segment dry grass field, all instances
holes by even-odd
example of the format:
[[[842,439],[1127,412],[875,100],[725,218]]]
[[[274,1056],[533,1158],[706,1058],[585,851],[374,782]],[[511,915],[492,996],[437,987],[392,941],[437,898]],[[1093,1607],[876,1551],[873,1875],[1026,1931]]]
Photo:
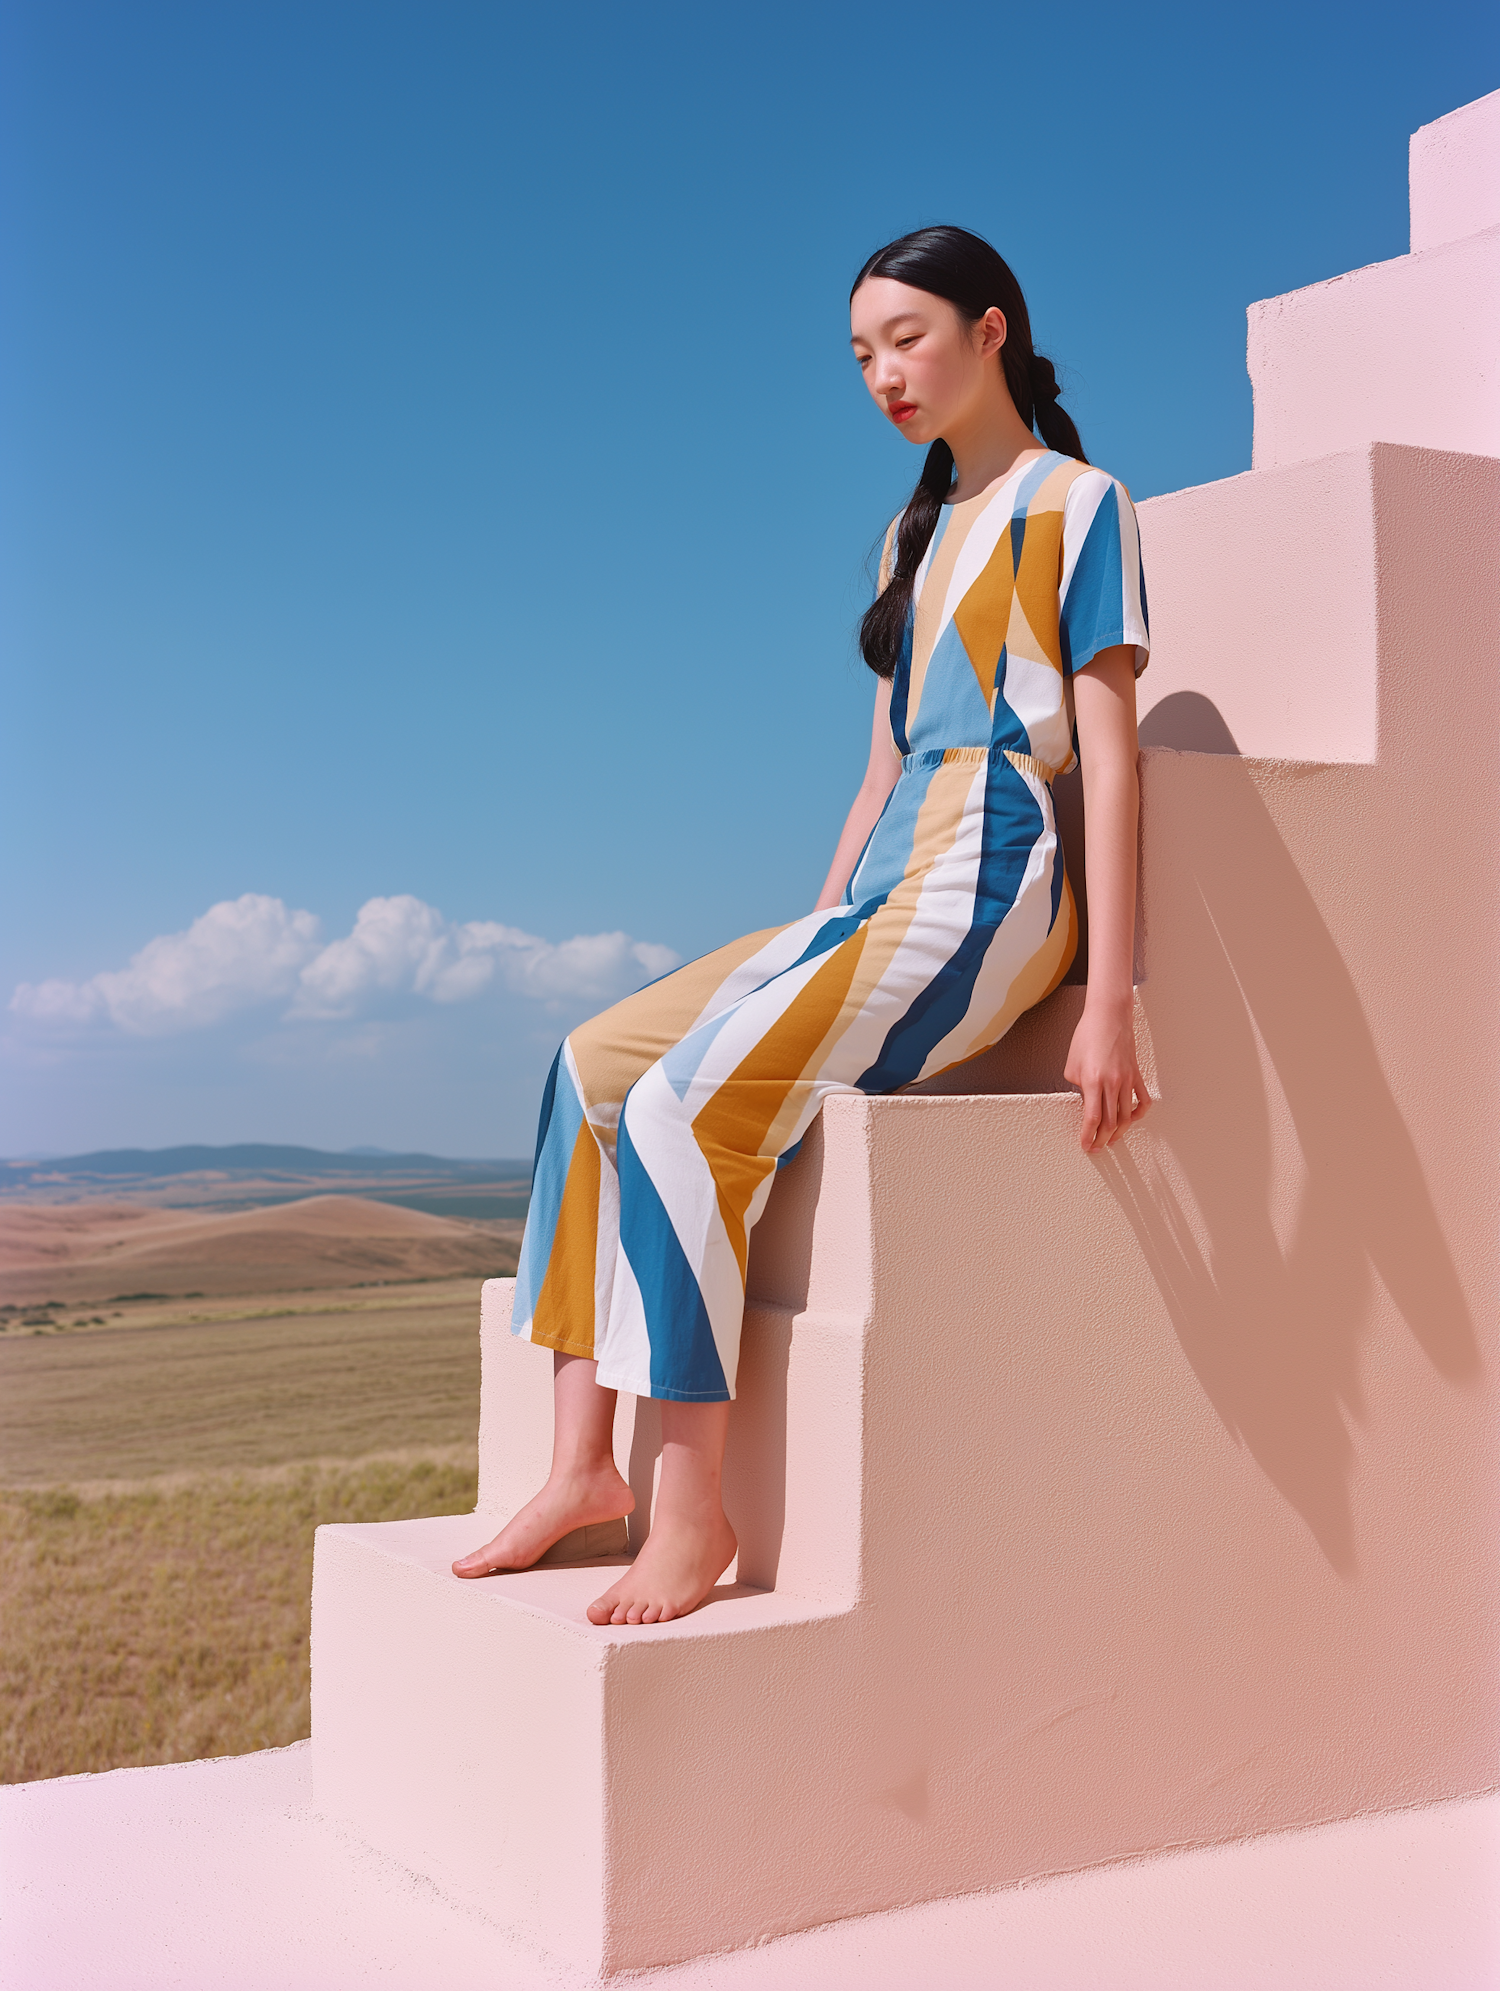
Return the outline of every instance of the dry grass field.
[[[0,1494],[0,1589],[4,1602],[4,1633],[0,1643],[0,1779],[7,1782],[285,1745],[309,1733],[308,1603],[314,1526],[327,1521],[368,1521],[461,1510],[474,1504],[476,1483],[471,1446],[459,1456],[371,1459],[229,1474],[206,1472],[111,1489],[58,1487]]]
[[[0,1272],[7,1295],[0,1332],[0,1782],[264,1748],[308,1733],[308,1604],[313,1530],[318,1523],[461,1511],[475,1501],[480,1277],[513,1270],[520,1224],[469,1225],[349,1198],[322,1198],[243,1215],[278,1223],[257,1233],[259,1284],[246,1278],[245,1230],[219,1214],[177,1225],[175,1257],[155,1231],[151,1281],[109,1277],[121,1263],[112,1241],[145,1234],[115,1206],[67,1206],[74,1223],[63,1241],[25,1205],[0,1211]]]
[[[251,1468],[304,1459],[472,1443],[478,1428],[478,1279],[416,1285],[249,1297],[236,1303],[138,1303],[114,1309],[106,1324],[48,1329],[14,1328],[0,1338],[0,1483],[11,1487],[141,1478],[185,1470]]]

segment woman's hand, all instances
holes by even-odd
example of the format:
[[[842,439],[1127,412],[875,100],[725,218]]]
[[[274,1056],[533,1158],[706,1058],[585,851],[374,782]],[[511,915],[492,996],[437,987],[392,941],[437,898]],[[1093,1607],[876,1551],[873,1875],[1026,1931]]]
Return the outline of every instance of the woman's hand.
[[[1081,1144],[1086,1153],[1097,1153],[1109,1147],[1146,1114],[1152,1103],[1139,1069],[1134,1036],[1133,1004],[1089,999],[1074,1034],[1063,1073],[1067,1081],[1081,1090],[1083,1097]]]

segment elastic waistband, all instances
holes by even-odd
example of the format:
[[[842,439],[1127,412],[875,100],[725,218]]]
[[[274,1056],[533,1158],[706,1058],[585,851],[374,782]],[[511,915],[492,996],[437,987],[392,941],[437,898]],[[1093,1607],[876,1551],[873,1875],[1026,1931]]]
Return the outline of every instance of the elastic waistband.
[[[928,750],[903,756],[901,763],[902,772],[907,773],[934,768],[940,765],[961,764],[976,766],[1003,758],[1021,772],[1030,774],[1050,786],[1057,778],[1059,770],[1031,755],[1018,753],[995,745],[988,747],[969,747]]]

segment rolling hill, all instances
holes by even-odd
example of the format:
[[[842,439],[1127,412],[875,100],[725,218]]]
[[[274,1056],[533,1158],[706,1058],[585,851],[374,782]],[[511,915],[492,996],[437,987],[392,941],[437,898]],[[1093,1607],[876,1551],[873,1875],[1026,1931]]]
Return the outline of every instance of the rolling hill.
[[[62,1204],[101,1198],[188,1209],[244,1209],[290,1203],[320,1194],[352,1196],[440,1216],[485,1220],[524,1218],[529,1198],[530,1164],[523,1160],[454,1160],[423,1154],[360,1150],[340,1154],[290,1145],[244,1144],[229,1146],[185,1146],[159,1150],[123,1149],[36,1160],[0,1160],[0,1207],[21,1202]]]
[[[66,1305],[196,1295],[210,1297],[500,1274],[514,1266],[514,1244],[472,1223],[346,1195],[317,1195],[288,1205],[227,1212],[157,1208],[140,1202],[91,1199],[60,1204],[14,1203],[0,1209],[0,1298],[14,1306],[50,1300]]]

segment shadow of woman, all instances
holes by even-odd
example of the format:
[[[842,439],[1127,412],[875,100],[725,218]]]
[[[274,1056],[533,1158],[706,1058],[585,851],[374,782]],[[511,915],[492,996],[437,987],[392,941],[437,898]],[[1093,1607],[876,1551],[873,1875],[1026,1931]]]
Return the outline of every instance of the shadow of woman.
[[[1380,1280],[1436,1372],[1453,1384],[1472,1381],[1482,1367],[1474,1326],[1414,1145],[1388,1084],[1354,982],[1245,765],[1197,754],[1173,757],[1148,784],[1151,867],[1161,866],[1150,945],[1152,979],[1143,991],[1164,1099],[1142,1133],[1099,1163],[1148,1260],[1186,1357],[1226,1427],[1308,1525],[1331,1567],[1348,1579],[1358,1574],[1351,1494],[1357,1430],[1365,1418],[1358,1362]],[[1351,768],[1351,781],[1379,778]]]

